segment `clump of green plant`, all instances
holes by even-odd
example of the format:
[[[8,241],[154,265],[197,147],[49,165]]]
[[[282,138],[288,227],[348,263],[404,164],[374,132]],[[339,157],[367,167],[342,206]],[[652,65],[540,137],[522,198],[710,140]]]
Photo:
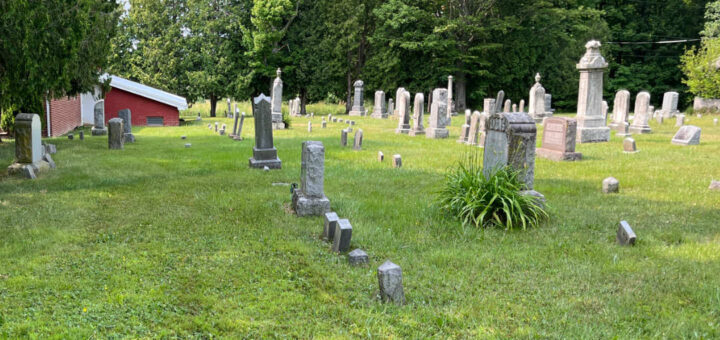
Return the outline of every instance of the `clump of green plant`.
[[[283,113],[282,116],[282,120],[285,125],[286,128],[289,129],[291,128],[291,124],[292,120],[290,117],[288,113]]]
[[[440,192],[440,204],[442,209],[459,219],[466,225],[473,225],[477,227],[491,227],[496,226],[511,229],[520,228],[524,230],[530,227],[536,227],[549,216],[544,207],[535,197],[521,193],[526,188],[520,177],[520,173],[508,167],[499,169],[487,178],[483,175],[482,167],[471,158],[468,162],[458,164],[457,168],[452,170],[447,174],[445,187]]]

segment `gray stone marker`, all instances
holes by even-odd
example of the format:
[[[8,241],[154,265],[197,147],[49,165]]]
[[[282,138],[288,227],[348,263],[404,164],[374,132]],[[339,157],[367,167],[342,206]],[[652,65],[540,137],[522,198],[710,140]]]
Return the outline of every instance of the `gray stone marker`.
[[[361,249],[355,249],[348,254],[348,260],[350,265],[365,265],[369,263],[369,258],[367,253]]]
[[[337,213],[333,212],[328,212],[324,214],[324,227],[322,235],[322,238],[328,241],[334,241],[334,237],[335,229],[339,220]]]
[[[379,162],[383,162],[384,160],[384,155],[382,151],[378,151],[378,160]]]
[[[219,131],[219,135],[223,136],[223,134],[224,136],[226,131],[224,127],[220,130]]]
[[[343,147],[347,146],[347,139],[348,131],[347,129],[343,129],[342,131],[341,129],[341,146]]]
[[[402,161],[401,156],[400,154],[396,154],[394,155],[393,156],[393,166],[394,168],[398,168],[402,167]]]
[[[325,129],[326,127],[327,129],[327,121],[323,120],[321,124],[321,128]]]
[[[363,90],[364,84],[362,80],[357,80],[354,84],[354,91],[353,104],[352,108],[349,113],[350,116],[363,116],[365,112],[364,102],[363,95]]]
[[[219,122],[215,122],[214,125],[215,132],[218,132],[219,128],[218,129],[219,125]]]
[[[619,182],[616,178],[612,177],[607,177],[609,178],[604,179],[602,183],[602,192],[605,193],[618,193],[619,191]]]
[[[602,110],[603,86],[603,74],[608,65],[604,58],[600,53],[600,41],[591,40],[585,46],[587,51],[576,67],[580,72],[579,91],[577,117],[576,118],[578,123],[577,142],[583,143],[594,142],[607,142],[610,138],[610,130],[606,125],[606,120],[603,119]]]
[[[529,190],[533,190],[534,180],[535,150],[536,142],[536,127],[534,119],[526,113],[494,113],[487,120],[487,131],[483,161],[483,174],[488,177],[497,170],[507,166],[521,172],[521,179]]]
[[[238,114],[235,114],[234,117],[233,127],[233,131],[230,137],[233,138],[236,136],[237,136],[238,129],[239,119],[240,118]]]
[[[609,108],[608,105],[607,101],[602,100],[602,111],[603,121],[607,122],[607,117]]]
[[[362,149],[363,133],[362,129],[358,129],[355,134],[354,139],[354,144],[353,149],[358,151]]]
[[[537,155],[555,161],[574,161],[582,159],[582,153],[575,152],[576,140],[576,133],[577,123],[574,119],[559,117],[550,117],[545,119],[544,124],[544,128],[542,140],[542,146],[536,150]]]
[[[307,130],[308,132],[312,132],[312,122],[310,121],[308,121]]]
[[[244,113],[246,112],[242,112],[240,115],[240,119],[238,128],[236,136],[235,136],[232,138],[236,141],[241,141],[242,139],[242,131],[246,114]]]
[[[547,112],[554,113],[556,109],[552,109],[552,95],[546,93],[545,96],[545,111]]]
[[[396,91],[395,103],[396,107],[395,108],[394,113],[396,116],[399,112],[401,98],[403,97],[405,92],[407,92],[404,87],[399,87]]]
[[[441,139],[449,137],[449,132],[446,127],[449,122],[446,114],[447,112],[447,89],[441,88],[433,90],[433,100],[431,106],[431,110],[429,122],[429,127],[426,132],[426,138]]]
[[[123,119],[124,142],[129,143],[135,143],[135,137],[132,133],[131,113],[130,109],[123,109],[118,112],[119,118]]]
[[[395,106],[394,102],[392,98],[391,97],[388,101],[387,108],[387,114],[390,115],[394,115],[395,113]]]
[[[255,117],[255,145],[253,148],[253,157],[249,159],[249,166],[252,168],[263,168],[266,166],[270,169],[281,169],[281,161],[277,155],[277,149],[273,146],[272,118],[270,98],[262,94],[253,100],[253,110]]]
[[[624,139],[623,144],[623,149],[625,153],[634,153],[638,152],[637,150],[636,143],[634,139],[630,137],[628,137]]]
[[[212,124],[209,123],[208,126],[209,129],[212,130]]]
[[[546,107],[545,98],[546,92],[544,88],[540,83],[541,77],[538,72],[535,77],[536,82],[530,90],[529,97],[529,107],[528,114],[534,119],[536,123],[542,122],[545,117],[551,117],[554,113],[546,111]],[[520,112],[523,112],[522,108]]]
[[[511,107],[512,109],[512,103],[510,99],[506,99],[505,102],[503,109],[503,112],[512,112]]]
[[[73,140],[74,138],[74,134],[70,133],[67,135],[67,136],[69,140]]]
[[[55,154],[57,151],[57,149],[55,145],[53,144],[43,144],[43,145],[45,149],[45,153],[50,154]]]
[[[525,112],[525,100],[523,99],[521,99],[519,103],[519,108],[518,112]]]
[[[91,135],[95,136],[107,135],[107,129],[105,126],[104,102],[105,100],[100,100],[95,103],[94,108],[94,125],[91,130]]]
[[[616,235],[616,239],[618,244],[623,246],[634,245],[636,241],[636,236],[630,225],[625,221],[620,221],[618,229]]]
[[[339,219],[336,225],[335,230],[333,237],[332,251],[338,253],[347,251],[350,248],[350,244],[352,235],[352,227],[348,219]]]
[[[491,98],[485,98],[484,100],[483,107],[483,111],[481,112],[485,113],[490,114],[494,112],[495,103],[495,99]]]
[[[621,90],[616,93],[614,101],[612,120],[609,127],[621,133],[625,131],[625,127],[629,125],[628,122],[628,117],[630,102],[630,95],[629,91],[625,90]]]
[[[187,136],[186,135],[182,135],[181,138],[183,140],[187,139]]]
[[[672,139],[670,143],[677,145],[696,145],[700,144],[701,130],[699,127],[691,125],[683,125],[678,131]]]
[[[501,111],[501,105],[503,105],[503,102],[505,94],[503,90],[499,90],[501,91],[498,91],[496,99],[495,99],[492,111],[490,114],[495,113],[500,113]]]
[[[398,305],[402,305],[405,303],[405,299],[403,287],[402,272],[400,266],[389,261],[385,261],[377,270],[378,281],[381,300],[384,302],[392,302]]]
[[[447,102],[446,103],[448,124],[448,126],[452,116],[457,116],[457,111],[456,113],[453,97],[453,76],[451,75],[449,76],[448,77],[447,98]]]
[[[660,111],[661,115],[665,118],[670,118],[680,113],[677,108],[678,107],[679,95],[677,92],[671,92],[666,92],[663,97],[662,108]]]
[[[480,119],[482,114],[476,111],[470,116],[470,124],[468,129],[466,145],[477,145],[478,143]]]
[[[465,112],[465,118],[464,123],[461,127],[461,133],[457,141],[459,143],[465,143],[467,144],[469,137],[471,121],[472,113],[470,109],[466,109]]]
[[[15,118],[15,162],[8,167],[8,175],[19,176],[31,179],[35,179],[39,173],[47,170],[52,167],[48,160],[52,163],[52,158],[46,153],[41,141],[41,123],[39,115],[30,113],[20,113]]]
[[[281,109],[282,105],[283,83],[281,76],[282,73],[279,67],[276,72],[276,77],[274,81],[271,96],[272,105],[271,103],[272,123],[277,124],[282,122],[282,113]]]
[[[292,202],[293,208],[299,217],[306,216],[320,216],[330,211],[330,202],[324,193],[324,160],[325,150],[322,142],[316,141],[307,141],[302,143],[301,180],[300,188],[293,191]]]
[[[425,132],[423,124],[424,102],[424,97],[423,93],[417,93],[415,97],[413,109],[413,119],[412,130],[410,130],[408,134],[411,136],[425,135]]]
[[[403,90],[399,95],[397,103],[398,119],[398,128],[396,129],[396,133],[409,134],[410,128],[409,102],[410,98],[410,93],[406,91],[402,87],[397,91]]]
[[[121,118],[113,118],[108,121],[108,127],[109,125],[108,134],[108,145],[109,149],[117,149],[122,150],[124,147],[124,130],[123,126],[124,122]]]
[[[633,133],[638,133],[642,134],[651,133],[652,131],[649,125],[649,121],[651,113],[649,104],[650,100],[650,95],[647,91],[642,91],[637,95],[635,104],[634,117],[632,124],[628,130]]]
[[[517,108],[517,104],[513,103],[512,106],[512,111],[510,112],[518,112]]]
[[[384,91],[379,90],[375,92],[375,98],[372,116],[370,117],[378,119],[387,118],[388,116],[386,104]]]
[[[711,185],[710,183],[709,189],[715,191],[720,191],[720,181],[712,180],[711,181]]]
[[[84,140],[84,131],[79,131],[79,138],[80,140]]]
[[[662,114],[663,113],[658,112],[655,116],[656,121],[658,124],[662,124],[664,122],[664,118]]]

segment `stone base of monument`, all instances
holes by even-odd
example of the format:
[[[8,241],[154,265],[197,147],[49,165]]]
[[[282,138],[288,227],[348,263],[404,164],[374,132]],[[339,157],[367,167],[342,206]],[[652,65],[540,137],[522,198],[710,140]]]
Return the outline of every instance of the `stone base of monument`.
[[[648,126],[630,126],[629,128],[629,132],[631,133],[648,134],[652,133],[652,131],[650,127]]]
[[[353,107],[351,111],[349,112],[349,116],[363,116],[365,113],[365,109],[361,107]]]
[[[99,136],[106,135],[108,131],[107,128],[99,128],[93,127],[91,130],[91,134],[94,136]]]
[[[285,122],[273,122],[272,125],[272,129],[275,130],[284,130],[286,127],[284,123]]]
[[[428,128],[426,132],[427,139],[428,138],[439,139],[448,138],[449,136],[449,132],[447,129],[443,128]]]
[[[324,196],[320,198],[307,197],[299,190],[294,190],[292,198],[292,206],[298,217],[307,216],[323,216],[325,213],[330,212],[330,200]]]
[[[387,113],[378,112],[374,112],[371,114],[371,118],[380,119],[384,119],[388,118],[388,117]]]
[[[408,132],[409,137],[410,136],[417,136],[424,135],[427,133],[423,130],[416,130],[414,129]]]
[[[7,170],[8,175],[13,176],[21,177],[31,179],[36,179],[39,174],[48,171],[52,168],[51,164],[44,160],[41,160],[34,163],[14,163],[9,166]]]
[[[124,136],[124,142],[127,143],[133,143],[137,140],[135,140],[135,136],[131,133],[125,133]]]
[[[580,143],[606,142],[610,141],[610,129],[607,127],[602,127],[584,128],[578,127],[577,132],[577,136],[576,141]]]
[[[544,208],[546,203],[546,199],[545,196],[538,192],[534,190],[524,190],[526,191],[521,191],[520,194],[524,196],[530,196],[534,198],[535,198],[536,202],[540,207]]]
[[[544,148],[536,148],[536,155],[541,157],[555,161],[577,161],[582,160],[582,153],[574,152],[566,152],[555,150],[548,149]]]
[[[281,160],[277,156],[277,149],[273,147],[272,149],[256,149],[254,146],[253,151],[253,157],[249,159],[249,166],[252,168],[261,168],[267,167],[270,169],[281,169]]]
[[[403,134],[409,134],[410,130],[410,126],[409,124],[405,124],[398,128],[397,128],[395,132],[398,134],[402,133]]]
[[[532,114],[531,116],[537,124],[544,125],[544,121],[546,118],[550,118],[553,117],[553,113],[551,112],[545,112],[547,113],[537,114]]]

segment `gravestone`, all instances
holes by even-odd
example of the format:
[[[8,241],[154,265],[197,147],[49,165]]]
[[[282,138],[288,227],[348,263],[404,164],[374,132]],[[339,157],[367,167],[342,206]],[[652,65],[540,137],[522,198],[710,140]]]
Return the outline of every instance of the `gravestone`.
[[[312,132],[312,122],[310,121],[308,121],[307,130],[308,132]]]
[[[602,103],[602,113],[603,119],[606,123],[607,121],[607,117],[609,108],[607,103],[608,102],[603,100]]]
[[[495,99],[491,98],[486,98],[484,99],[483,108],[483,112],[489,114],[493,113],[493,112],[495,105]]]
[[[452,116],[456,116],[457,114],[456,110],[455,109],[453,97],[453,76],[449,75],[451,76],[448,76],[447,99],[446,105],[447,111],[447,115],[448,126]]]
[[[666,92],[663,97],[662,108],[660,112],[663,118],[670,118],[680,113],[677,108],[678,108],[679,93],[670,91],[672,92]]]
[[[396,154],[394,155],[393,156],[393,166],[394,168],[398,168],[402,167],[402,162],[401,155],[397,154]]]
[[[306,216],[320,216],[330,211],[330,202],[324,193],[324,160],[325,150],[322,142],[316,141],[307,141],[302,143],[301,170],[301,179],[300,188],[293,191],[292,202],[293,208],[299,217]]]
[[[362,129],[358,129],[355,134],[354,139],[354,144],[353,149],[358,151],[363,149],[362,148],[363,133]]]
[[[718,118],[714,118],[713,121],[713,123],[714,125],[718,125]]]
[[[586,49],[586,53],[576,66],[580,73],[578,105],[577,116],[578,129],[577,134],[577,142],[583,143],[594,142],[607,142],[610,138],[610,130],[606,125],[606,120],[603,119],[602,110],[603,86],[603,74],[608,65],[604,58],[600,53],[600,42],[593,40],[585,45]]]
[[[226,117],[231,118],[232,112],[232,110],[231,99],[229,98],[226,99],[227,107],[227,112]]]
[[[272,103],[271,105],[272,123],[275,125],[282,124],[282,111],[281,109],[282,105],[283,83],[281,76],[282,73],[280,67],[276,71],[276,77],[273,83],[271,98]]]
[[[403,305],[405,301],[402,278],[402,270],[398,265],[386,260],[377,270],[380,295],[383,302],[392,302],[398,305]]]
[[[534,180],[535,148],[536,142],[536,126],[533,118],[526,113],[496,113],[489,116],[487,123],[487,133],[483,161],[483,172],[487,179],[496,171],[507,166],[521,173],[520,178],[528,190],[533,190]]]
[[[323,120],[321,124],[321,128],[325,129],[327,126],[327,121]]]
[[[582,159],[582,154],[575,152],[576,140],[576,134],[577,122],[573,119],[558,117],[552,117],[544,119],[544,129],[542,139],[542,146],[536,150],[537,155],[555,161],[573,161]]]
[[[55,145],[53,144],[43,144],[44,148],[45,148],[45,152],[49,154],[55,154],[57,151],[57,149]]]
[[[491,113],[489,114],[496,113],[500,113],[501,111],[501,106],[503,103],[504,98],[505,94],[503,90],[499,90],[501,91],[498,91],[497,96],[494,102],[493,101],[494,105]]]
[[[616,239],[618,244],[623,246],[634,245],[636,242],[636,235],[627,221],[620,221],[618,229],[616,235]]]
[[[399,94],[397,103],[398,109],[398,128],[396,129],[396,133],[409,134],[410,128],[409,102],[410,98],[410,92],[405,91]]]
[[[245,117],[245,112],[242,112],[240,116],[240,118],[238,130],[236,135],[233,139],[236,141],[238,141],[242,140],[242,131],[244,123]]]
[[[94,108],[94,125],[91,130],[91,135],[95,136],[107,135],[107,129],[105,126],[104,102],[105,100],[100,100],[95,103]]]
[[[426,137],[435,139],[448,138],[450,133],[446,127],[448,120],[446,115],[447,111],[446,107],[447,103],[447,89],[438,88],[433,91],[433,100],[431,106],[431,110],[429,122],[429,127],[426,132]]]
[[[124,130],[123,126],[124,122],[121,118],[113,118],[108,121],[108,145],[109,149],[117,149],[122,150],[124,147]]]
[[[685,115],[681,114],[677,114],[679,115],[676,115],[676,122],[675,126],[678,127],[680,127],[684,125],[685,123]]]
[[[358,266],[359,265],[364,265],[368,264],[369,260],[368,254],[364,251],[361,249],[355,249],[348,254],[348,260],[350,265]]]
[[[720,191],[720,181],[712,180],[711,181],[711,185],[710,183],[709,189],[713,191]]]
[[[404,87],[399,87],[396,91],[395,103],[396,107],[394,113],[395,114],[397,115],[399,112],[400,106],[400,102],[405,92],[407,92]]]
[[[84,131],[80,130],[82,131],[79,131],[79,138],[80,140],[84,140]]]
[[[503,108],[503,112],[507,112],[507,113],[511,112],[511,109],[512,103],[510,99],[506,99],[508,100],[505,100],[505,103]]]
[[[67,135],[67,136],[69,140],[73,140],[74,138],[74,134],[70,133]]]
[[[391,97],[388,101],[387,108],[387,115],[394,115],[395,113],[395,105],[392,98]]]
[[[671,141],[672,144],[679,145],[698,145],[700,141],[701,134],[701,130],[699,127],[691,125],[683,125],[674,136]]]
[[[255,145],[253,148],[253,157],[249,159],[249,166],[252,168],[262,168],[266,167],[270,169],[281,169],[281,161],[277,155],[277,150],[274,146],[273,135],[273,125],[270,98],[263,94],[253,99],[253,112],[255,116],[254,120],[255,124]]]
[[[660,112],[659,112],[655,114],[656,121],[658,124],[662,124],[664,121],[664,117],[662,113]]]
[[[343,147],[347,146],[347,137],[348,131],[347,129],[343,129],[342,131],[341,129],[341,146]]]
[[[383,162],[384,160],[384,155],[382,151],[378,151],[378,160],[379,162]]]
[[[340,219],[337,223],[335,229],[332,248],[333,252],[339,253],[347,251],[350,247],[351,240],[352,234],[352,227],[348,219]]]
[[[118,112],[119,118],[123,119],[124,142],[129,143],[135,143],[135,137],[132,133],[131,113],[130,109],[123,109]]]
[[[41,140],[41,123],[39,115],[30,113],[21,113],[15,116],[15,162],[9,166],[7,170],[9,175],[25,177],[31,179],[35,179],[40,172],[44,172],[52,167],[50,162],[54,163],[49,153],[46,153]]]
[[[628,117],[630,102],[630,92],[626,90],[621,90],[616,93],[614,101],[612,120],[608,127],[620,132],[625,132],[625,127],[629,125],[628,122]]]
[[[466,145],[477,145],[480,132],[480,121],[482,114],[476,111],[470,116],[470,125],[468,131]]]
[[[602,192],[605,193],[618,193],[619,191],[619,182],[616,178],[612,177],[607,177],[609,178],[604,179],[602,183]]]
[[[337,213],[333,212],[328,212],[324,214],[325,218],[324,228],[323,231],[322,238],[329,241],[334,241],[334,235],[336,226],[339,219]]]
[[[517,108],[517,104],[513,103],[512,106],[512,111],[510,112],[518,112]]]
[[[237,114],[234,115],[233,130],[232,134],[230,134],[230,138],[235,138],[233,137],[237,136],[239,120],[239,115]]]
[[[538,72],[535,77],[536,83],[531,87],[529,95],[529,107],[528,114],[534,119],[536,123],[542,122],[545,117],[551,117],[553,112],[547,112],[546,107],[545,98],[546,92],[544,88],[540,83],[541,77]],[[522,108],[520,112],[523,112]]]
[[[424,102],[424,97],[423,93],[416,93],[413,109],[413,119],[412,130],[408,132],[410,136],[424,135],[425,133],[423,124]]]
[[[523,99],[521,99],[519,103],[519,108],[518,112],[525,112],[525,100]]]
[[[373,112],[371,116],[373,118],[381,119],[383,118],[387,118],[388,114],[385,100],[385,93],[379,90],[375,92]]]
[[[349,113],[350,116],[363,116],[365,112],[364,104],[363,91],[364,84],[362,80],[357,80],[354,84],[354,93],[353,104],[352,108]]]
[[[472,113],[470,109],[466,109],[465,112],[465,118],[464,123],[461,127],[461,133],[457,141],[459,143],[465,143],[467,144],[469,138],[471,119]]]
[[[637,151],[636,143],[634,139],[629,137],[628,137],[624,139],[623,144],[623,149],[625,153],[636,153]]]
[[[634,118],[632,124],[628,130],[633,133],[638,133],[642,134],[651,133],[652,131],[649,125],[649,120],[651,114],[649,104],[650,99],[650,95],[647,91],[643,91],[638,94],[636,98],[634,114]]]
[[[552,95],[546,93],[545,96],[545,111],[547,112],[554,113],[556,109],[552,109]]]
[[[185,146],[185,148],[190,148],[191,147],[191,143],[187,143],[183,146]]]

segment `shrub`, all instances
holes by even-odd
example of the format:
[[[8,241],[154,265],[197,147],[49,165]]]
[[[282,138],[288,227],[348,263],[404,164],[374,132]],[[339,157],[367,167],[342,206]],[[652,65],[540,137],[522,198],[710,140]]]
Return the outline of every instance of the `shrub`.
[[[283,113],[282,116],[282,120],[285,125],[286,130],[291,128],[291,123],[292,121],[288,113]]]
[[[466,225],[473,225],[477,227],[487,227],[498,226],[507,229],[535,227],[549,216],[534,196],[524,195],[520,192],[525,190],[524,184],[520,179],[519,172],[506,167],[497,171],[487,179],[483,174],[482,168],[473,158],[468,162],[459,164],[457,168],[449,172],[446,178],[445,188],[440,192],[440,204],[442,209],[460,220]]]

